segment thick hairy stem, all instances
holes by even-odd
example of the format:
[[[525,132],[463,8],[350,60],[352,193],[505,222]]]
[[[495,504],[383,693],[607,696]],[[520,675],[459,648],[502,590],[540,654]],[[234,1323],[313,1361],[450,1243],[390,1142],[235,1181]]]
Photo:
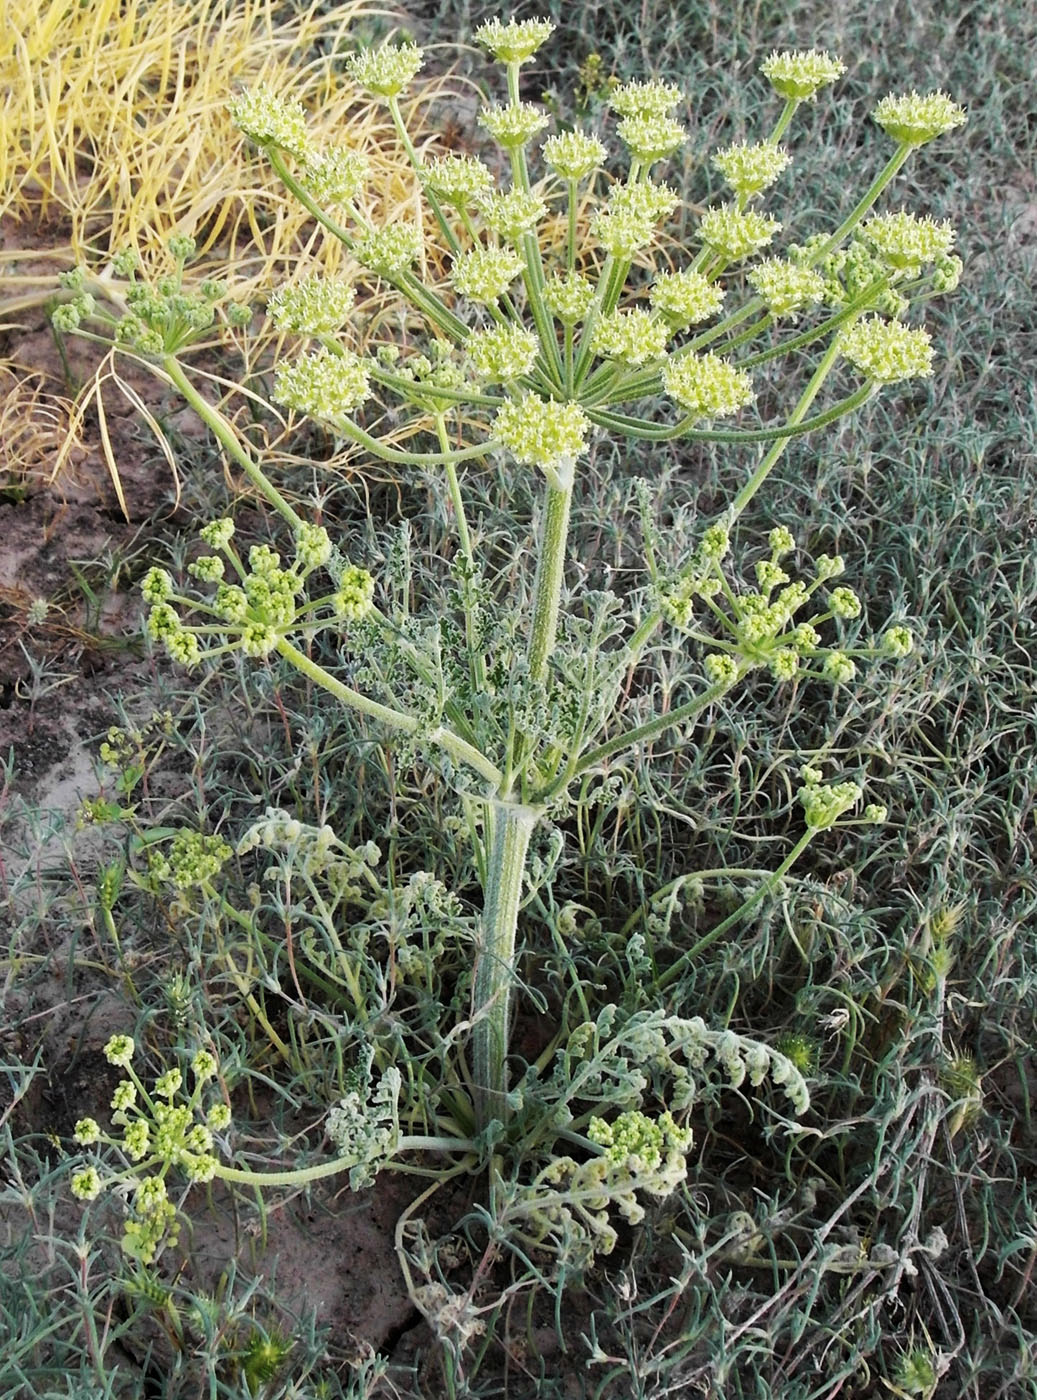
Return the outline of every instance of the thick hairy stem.
[[[507,1122],[507,1062],[512,983],[515,975],[515,936],[529,841],[540,814],[538,809],[508,801],[496,801],[488,804],[489,855],[485,880],[483,927],[473,975],[473,998],[472,1067],[476,1098],[476,1130],[482,1132],[493,1120]]]
[[[556,638],[565,560],[572,489],[571,481],[561,490],[552,485],[548,487],[541,541],[534,588],[534,608],[528,656],[531,677],[543,680]]]

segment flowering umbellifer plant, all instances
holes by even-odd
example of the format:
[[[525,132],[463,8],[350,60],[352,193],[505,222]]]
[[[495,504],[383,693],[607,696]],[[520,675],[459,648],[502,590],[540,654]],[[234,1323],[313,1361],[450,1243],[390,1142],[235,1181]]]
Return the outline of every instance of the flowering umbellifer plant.
[[[588,778],[659,734],[689,725],[754,671],[848,684],[862,660],[906,655],[911,633],[892,622],[871,645],[841,644],[841,624],[862,611],[838,556],[796,563],[793,535],[773,529],[747,583],[729,565],[731,531],[794,437],[820,430],[862,406],[885,386],[932,373],[931,337],[911,317],[913,307],[956,285],[960,270],[949,225],[879,201],[913,150],[962,124],[966,114],[943,93],[885,97],[872,115],[893,149],[885,166],[836,228],[783,244],[781,221],[760,207],[792,160],[783,143],[797,109],[838,78],[844,65],[825,52],[773,53],[761,70],[784,103],[767,136],[718,150],[711,158],[730,194],[703,214],[690,252],[671,251],[660,230],[681,201],[658,172],[686,141],[679,88],[651,81],[616,87],[602,131],[548,130],[548,112],[521,99],[520,71],[553,29],[541,20],[482,25],[475,37],[505,68],[504,100],[481,110],[478,123],[502,152],[489,164],[469,154],[417,152],[406,130],[399,99],[423,61],[417,46],[388,44],[349,60],[351,80],[386,106],[414,170],[448,271],[430,278],[424,223],[378,224],[369,216],[363,157],[344,145],[319,145],[300,106],[263,87],[234,98],[230,116],[326,232],[349,252],[350,277],[305,276],[275,290],[266,309],[276,326],[310,345],[278,366],[273,398],[381,461],[441,473],[454,516],[457,617],[418,622],[400,613],[373,573],[290,505],[190,379],[179,356],[194,327],[210,324],[222,291],[210,282],[193,298],[180,285],[185,245],[176,245],[177,275],[145,286],[131,270],[122,320],[100,309],[82,289],[56,315],[63,328],[105,324],[120,344],[154,363],[211,427],[228,453],[292,529],[286,557],[263,545],[239,553],[231,519],[212,520],[201,532],[208,551],[189,567],[205,596],[180,592],[168,572],[153,568],[144,580],[150,634],[190,666],[236,650],[258,659],[277,654],[349,707],[420,747],[482,811],[484,904],[473,981],[471,1056],[474,1137],[509,1121],[508,1038],[517,923],[532,833]],[[660,569],[653,550],[649,485],[640,489],[648,572],[643,590],[625,600],[597,592],[563,615],[570,508],[584,456],[604,434],[638,442],[724,442],[753,459],[742,488],[677,570]],[[493,456],[539,476],[543,502],[535,520],[528,596],[495,598],[465,506],[464,469]],[[625,725],[619,697],[624,679],[665,627],[703,648],[701,692],[657,717]],[[373,341],[362,355],[349,342],[366,287],[390,287],[424,326],[423,342]],[[847,818],[863,797],[855,782],[828,784],[814,767],[803,772],[804,833],[775,877],[783,875],[816,832]],[[745,421],[768,370],[802,377],[796,404],[776,421]],[[363,663],[376,654],[392,663],[356,667],[349,682],[314,659],[310,642],[324,632]],[[392,443],[364,428],[383,404],[393,408]],[[882,821],[885,810],[870,804],[855,820]],[[607,1125],[596,1128],[600,1145],[622,1141]],[[671,1158],[684,1139],[672,1128]]]

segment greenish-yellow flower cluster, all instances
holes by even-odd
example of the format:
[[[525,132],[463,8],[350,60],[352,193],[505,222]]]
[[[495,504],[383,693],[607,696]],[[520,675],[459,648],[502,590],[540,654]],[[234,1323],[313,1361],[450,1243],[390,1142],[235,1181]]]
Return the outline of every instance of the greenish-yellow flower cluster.
[[[520,326],[505,324],[473,332],[466,345],[467,355],[477,375],[490,383],[506,383],[527,374],[532,368],[539,350],[539,341],[534,333]]]
[[[305,162],[311,150],[305,112],[300,102],[282,97],[269,84],[261,84],[242,92],[228,104],[232,123],[260,148],[272,147],[286,151]]]
[[[474,38],[501,62],[521,64],[533,56],[554,31],[555,25],[547,19],[511,20],[505,23],[497,18],[482,23],[475,31]]]
[[[845,72],[845,65],[826,51],[774,51],[761,66],[760,71],[770,82],[775,91],[784,98],[796,101],[813,100],[821,88],[834,82]]]
[[[372,95],[384,98],[395,97],[412,81],[422,65],[423,53],[421,48],[413,44],[396,45],[387,43],[376,49],[367,49],[346,57],[346,68],[356,84]]]
[[[825,294],[825,281],[822,275],[814,269],[782,259],[765,259],[750,269],[747,274],[747,282],[764,301],[771,315],[778,317],[794,315],[809,306],[821,301]]]
[[[328,278],[314,273],[294,284],[283,286],[275,290],[268,299],[267,312],[278,329],[308,335],[332,335],[348,324],[355,299],[355,290],[351,283],[341,278]]]
[[[723,287],[709,281],[699,272],[691,267],[675,272],[660,273],[649,288],[649,300],[652,308],[666,320],[673,330],[678,330],[705,321],[720,311],[725,295]]]
[[[369,161],[363,153],[342,147],[335,147],[325,150],[314,150],[308,154],[299,181],[319,205],[326,206],[349,206],[363,190],[370,173]]]
[[[662,381],[665,391],[685,409],[692,420],[697,421],[730,415],[737,412],[754,399],[752,381],[748,373],[722,357],[708,352],[703,354],[685,354],[671,358],[663,371]]]
[[[207,1095],[206,1085],[215,1078],[218,1068],[215,1057],[207,1050],[199,1050],[191,1060],[191,1093],[184,1093],[184,1074],[178,1066],[163,1072],[148,1087],[132,1065],[136,1048],[130,1036],[113,1035],[104,1048],[105,1058],[128,1075],[117,1085],[112,1102],[112,1127],[120,1133],[105,1133],[93,1118],[82,1118],[75,1124],[74,1141],[80,1147],[106,1147],[119,1155],[127,1165],[103,1176],[97,1165],[90,1165],[73,1174],[70,1191],[80,1200],[92,1200],[112,1188],[131,1201],[130,1213],[124,1224],[122,1250],[144,1265],[152,1263],[166,1247],[176,1244],[178,1232],[176,1210],[169,1196],[165,1177],[178,1170],[192,1183],[210,1182],[220,1169],[214,1150],[214,1134],[230,1126],[230,1108],[220,1096]]]
[[[741,210],[730,204],[710,208],[703,214],[700,225],[702,241],[727,262],[738,261],[768,245],[781,227],[780,221],[753,210]]]
[[[766,142],[753,144],[743,143],[730,146],[717,151],[712,158],[712,164],[720,172],[739,198],[744,200],[763,191],[775,182],[792,161],[788,153],[783,147]]]
[[[601,317],[595,325],[591,340],[591,346],[595,354],[631,366],[638,366],[660,358],[665,352],[671,331],[665,321],[644,310],[633,309],[617,311]]]
[[[398,277],[420,258],[423,247],[422,230],[414,225],[402,223],[362,234],[354,243],[353,253],[358,262],[366,269],[379,275],[391,278]]]
[[[493,186],[493,176],[488,167],[481,161],[470,155],[451,153],[445,156],[435,158],[422,167],[421,174],[426,186],[442,201],[458,209],[466,209],[475,206],[489,195]]]
[[[617,87],[609,94],[608,103],[612,110],[622,117],[666,115],[683,100],[683,94],[677,86],[655,81],[633,81]]]
[[[551,136],[542,146],[542,154],[545,162],[560,178],[571,181],[583,180],[602,164],[607,154],[605,146],[596,138],[575,130]]]
[[[906,379],[929,376],[932,372],[933,351],[930,335],[922,328],[911,328],[896,320],[890,321],[875,316],[861,318],[841,333],[840,352],[859,370],[878,384],[894,383]]]
[[[477,248],[456,255],[450,271],[450,283],[459,294],[478,304],[492,305],[504,295],[523,269],[522,259],[510,248]]]
[[[908,146],[920,146],[965,123],[967,119],[966,111],[945,93],[938,91],[923,95],[914,91],[905,95],[890,94],[879,103],[873,115],[875,121],[898,143]]]
[[[316,351],[280,365],[276,373],[273,399],[285,407],[323,419],[333,420],[351,412],[365,402],[370,393],[369,368],[366,362],[350,352],[338,352],[322,346]]]
[[[949,223],[915,215],[909,211],[901,210],[868,219],[861,224],[861,234],[893,268],[916,276],[924,266],[940,262],[948,258],[954,243],[955,231]]]
[[[528,103],[516,103],[504,106],[493,106],[482,109],[477,120],[504,149],[514,149],[524,146],[547,125],[547,117],[541,108]]]
[[[573,326],[586,317],[594,298],[595,288],[589,279],[576,271],[565,274],[556,274],[546,281],[543,289],[544,301],[550,312],[563,326]]]
[[[509,190],[495,193],[484,200],[481,205],[483,216],[488,226],[504,238],[516,242],[525,234],[533,231],[538,223],[547,215],[548,207],[544,200],[532,193],[517,187]]]
[[[648,165],[665,158],[677,151],[687,138],[687,132],[679,123],[664,115],[640,113],[626,117],[618,125],[617,130],[620,137],[629,148],[632,156],[639,162]]]
[[[563,402],[542,399],[532,392],[527,392],[518,399],[506,402],[496,414],[492,435],[521,463],[540,467],[549,478],[571,467],[573,460],[584,451],[590,425],[584,410],[574,401]]]

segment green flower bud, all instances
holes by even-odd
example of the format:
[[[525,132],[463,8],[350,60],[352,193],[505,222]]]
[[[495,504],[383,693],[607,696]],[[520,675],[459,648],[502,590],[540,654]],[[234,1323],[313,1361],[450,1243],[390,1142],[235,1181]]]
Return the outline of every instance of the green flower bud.
[[[882,649],[891,657],[900,658],[906,657],[913,650],[913,638],[909,629],[901,625],[896,625],[887,629],[881,640]]]
[[[796,650],[789,648],[782,648],[772,653],[769,662],[771,673],[777,681],[787,681],[793,679],[797,674],[800,664],[800,656]]]
[[[857,783],[848,782],[826,786],[808,779],[805,786],[799,789],[797,794],[803,808],[806,822],[809,827],[819,830],[831,827],[839,817],[858,802],[863,792]],[[810,769],[811,775],[816,774],[817,770]]]
[[[143,1119],[138,1119],[124,1130],[122,1147],[128,1157],[135,1162],[143,1160],[148,1154],[150,1147],[150,1129],[148,1123]]]
[[[772,529],[768,536],[768,544],[775,558],[779,558],[795,548],[795,542],[793,536],[787,527],[780,526]]]
[[[670,360],[662,372],[663,387],[696,421],[734,414],[753,400],[754,396],[750,375],[712,352],[699,355],[687,354]]]
[[[265,623],[254,620],[246,620],[243,627],[240,640],[241,649],[245,654],[254,658],[265,658],[275,647],[278,639],[276,631]]]
[[[491,305],[498,301],[522,270],[524,265],[521,258],[511,249],[479,248],[455,256],[450,275],[451,285],[463,296],[479,304]]]
[[[73,1175],[71,1179],[70,1188],[73,1196],[80,1200],[89,1201],[96,1199],[102,1189],[102,1183],[97,1169],[91,1166]]]
[[[727,687],[735,683],[738,677],[738,665],[735,659],[726,653],[710,653],[705,657],[703,665],[706,676],[711,686],[722,686]]]
[[[618,115],[625,117],[644,115],[666,115],[684,99],[679,87],[658,82],[639,82],[635,81],[615,88],[609,95],[608,104]]]
[[[714,155],[711,162],[739,197],[745,199],[759,193],[773,184],[790,164],[791,159],[785,149],[768,142],[751,144],[741,143],[720,149]]]
[[[600,318],[594,328],[591,340],[591,348],[596,355],[616,360],[630,366],[639,366],[664,356],[670,332],[666,322],[643,310],[619,310]]]
[[[577,131],[571,131],[550,137],[542,146],[542,154],[546,163],[560,178],[570,181],[578,181],[589,175],[603,163],[607,154],[605,146],[596,138]]]
[[[206,1118],[207,1125],[214,1132],[223,1132],[230,1124],[232,1115],[229,1106],[222,1102],[217,1102],[209,1108]]]
[[[386,98],[398,95],[413,79],[422,65],[423,53],[421,48],[413,44],[396,45],[387,42],[379,48],[363,50],[346,58],[346,68],[355,83],[372,95]]]
[[[848,587],[840,587],[833,590],[828,599],[829,606],[834,616],[843,619],[850,619],[858,617],[862,610],[862,604],[856,593]]]
[[[939,91],[923,95],[913,92],[899,96],[890,94],[879,103],[873,115],[874,119],[892,139],[903,145],[919,146],[965,123],[967,118],[964,108],[954,103],[948,95]]]
[[[700,231],[703,242],[728,261],[737,261],[767,245],[781,228],[781,224],[776,220],[751,210],[740,211],[736,206],[728,204],[708,209],[702,217]]]
[[[829,55],[827,51],[776,51],[761,65],[760,70],[780,96],[798,101],[813,99],[820,88],[833,82],[845,71],[845,67],[840,60]]]
[[[468,357],[477,375],[491,383],[506,383],[530,372],[535,362],[540,346],[536,334],[522,327],[508,324],[472,332],[465,347]]]
[[[331,602],[337,617],[347,621],[353,621],[361,619],[369,612],[373,602],[374,592],[374,579],[368,571],[354,565],[349,565],[342,573],[338,589]]]
[[[73,1141],[80,1146],[91,1146],[100,1140],[101,1133],[99,1125],[93,1118],[86,1117],[77,1121],[74,1128]]]
[[[222,579],[225,569],[224,561],[219,556],[202,556],[186,566],[189,574],[203,582],[217,583]]]
[[[111,1109],[117,1113],[124,1113],[135,1104],[137,1096],[137,1086],[132,1080],[127,1079],[122,1081],[117,1085],[111,1101]]]
[[[110,1037],[103,1049],[103,1053],[109,1064],[125,1068],[131,1063],[135,1050],[135,1045],[132,1038],[124,1034],[115,1034]]]
[[[211,549],[226,549],[235,531],[234,521],[228,517],[222,517],[209,522],[199,531],[200,537]]]
[[[516,103],[505,106],[492,106],[481,110],[477,120],[503,148],[511,150],[524,146],[547,125],[548,118],[541,109],[527,103]]]
[[[856,674],[856,668],[854,662],[845,653],[832,650],[825,658],[822,668],[822,673],[825,679],[835,684],[845,684],[852,680]]]
[[[511,20],[506,23],[494,18],[481,24],[474,32],[475,41],[483,45],[498,61],[509,63],[524,63],[546,42],[556,26],[547,19]]]
[[[195,257],[197,250],[197,244],[193,237],[186,235],[172,235],[167,242],[168,250],[175,260],[182,264]]]
[[[169,573],[164,569],[153,567],[145,574],[140,586],[143,600],[150,604],[157,604],[166,602],[173,592],[173,581]]]

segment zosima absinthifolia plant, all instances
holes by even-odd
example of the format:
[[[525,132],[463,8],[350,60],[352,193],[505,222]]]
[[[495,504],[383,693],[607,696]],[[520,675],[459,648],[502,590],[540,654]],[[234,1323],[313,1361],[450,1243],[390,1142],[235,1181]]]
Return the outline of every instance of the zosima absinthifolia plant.
[[[512,1134],[530,1080],[508,1081],[518,918],[532,880],[550,881],[550,862],[531,868],[530,841],[538,826],[556,822],[617,759],[672,731],[692,745],[696,721],[755,672],[848,687],[861,663],[907,655],[913,638],[897,619],[884,619],[872,642],[847,641],[845,625],[862,611],[839,556],[802,560],[789,530],[774,528],[746,571],[731,563],[732,532],[792,440],[836,423],[891,385],[932,373],[933,346],[915,308],[958,283],[951,227],[883,199],[911,152],[963,124],[965,112],[941,92],[884,97],[871,114],[889,159],[838,225],[789,242],[765,198],[793,161],[785,143],[797,112],[841,76],[843,63],[823,51],[772,53],[760,70],[783,105],[762,139],[725,146],[710,157],[729,194],[702,214],[687,252],[662,237],[681,200],[660,173],[688,139],[679,88],[651,80],[615,87],[600,130],[549,129],[549,113],[522,98],[521,73],[553,27],[534,20],[485,23],[475,36],[504,69],[502,100],[483,107],[477,121],[498,148],[492,158],[415,148],[400,103],[423,63],[419,47],[393,43],[352,56],[348,74],[367,97],[385,103],[425,205],[424,221],[376,223],[362,156],[347,145],[318,142],[302,107],[263,87],[236,96],[229,113],[328,237],[344,247],[351,276],[300,275],[271,294],[266,314],[305,348],[276,366],[275,402],[323,424],[364,458],[436,477],[452,514],[455,613],[409,611],[352,543],[301,517],[222,415],[198,391],[182,353],[216,316],[224,289],[211,282],[184,289],[189,240],[174,240],[174,274],[154,283],[120,262],[122,312],[103,309],[81,281],[55,317],[60,327],[109,336],[176,386],[287,527],[285,554],[263,544],[239,552],[230,517],[207,522],[188,588],[157,567],[143,579],[150,635],[185,667],[209,666],[228,653],[280,659],[440,771],[469,813],[483,899],[475,925],[470,1016],[453,1037],[462,1048],[451,1114],[430,1133],[427,1106],[415,1117],[391,1050],[370,1029],[350,1040],[360,1068],[357,1093],[333,1109],[326,1126],[339,1155],[315,1166],[273,1174],[230,1167],[213,1145],[226,1123],[201,1103],[211,1067],[204,1057],[191,1096],[165,1079],[148,1090],[117,1043],[128,1074],[120,1151],[129,1171],[161,1183],[172,1165],[195,1177],[284,1186],[350,1169],[356,1182],[407,1151],[458,1153],[471,1167],[528,1148]],[[609,1204],[635,1219],[637,1189],[665,1195],[682,1175],[689,1139],[685,1124],[707,1061],[735,1083],[777,1081],[800,1112],[808,1095],[797,1067],[768,1045],[649,1007],[631,1015],[609,1005],[556,1045],[556,1105],[546,1159],[511,1206],[533,1240],[580,1227],[597,1249],[610,1243]],[[632,499],[644,546],[645,576],[627,595],[580,591],[570,549],[570,510],[589,451],[604,436],[624,441],[631,464],[643,442],[723,443],[745,463],[745,482],[676,568],[659,563],[651,481],[638,481]],[[539,507],[515,527],[531,541],[525,584],[504,583],[482,551],[468,475],[490,460],[538,483]],[[753,903],[785,875],[819,830],[885,818],[857,784],[805,766],[799,775],[803,833]],[[624,706],[625,681],[668,631],[673,646],[701,652],[699,690],[647,719]],[[318,870],[363,858],[273,810],[245,844],[305,841]],[[191,833],[173,844],[172,879],[205,885],[231,850],[219,838]],[[355,349],[366,300],[375,289],[394,293],[406,311],[406,344],[381,331]],[[145,1256],[157,1249],[169,1211],[161,1184],[137,1208]],[[761,422],[752,409],[767,383],[796,386],[785,412]],[[687,971],[687,953],[657,977],[663,990]],[[103,1180],[88,1167],[76,1189],[93,1195]],[[98,1125],[85,1122],[80,1142],[99,1139]],[[719,939],[745,906],[710,935]]]

